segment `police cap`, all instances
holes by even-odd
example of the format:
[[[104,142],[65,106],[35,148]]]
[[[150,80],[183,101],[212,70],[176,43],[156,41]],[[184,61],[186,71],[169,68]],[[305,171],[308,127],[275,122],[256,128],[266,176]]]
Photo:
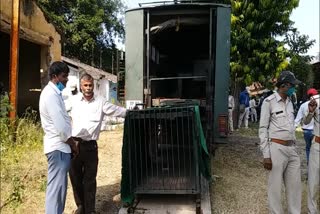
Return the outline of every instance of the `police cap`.
[[[285,83],[289,83],[293,85],[296,85],[301,83],[301,81],[297,79],[296,78],[294,74],[292,72],[288,71],[282,71],[279,76],[278,78],[277,85],[280,84]]]

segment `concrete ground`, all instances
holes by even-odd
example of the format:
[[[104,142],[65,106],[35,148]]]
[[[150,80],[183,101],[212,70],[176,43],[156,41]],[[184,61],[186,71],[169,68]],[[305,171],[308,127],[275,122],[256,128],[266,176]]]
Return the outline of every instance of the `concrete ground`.
[[[191,195],[151,195],[145,196],[140,198],[140,200],[134,209],[130,213],[130,209],[122,207],[118,214],[125,214],[129,213],[140,214],[195,214],[197,209],[197,200],[195,196]],[[211,214],[210,194],[209,189],[209,185],[207,181],[203,178],[201,178],[201,206],[200,204],[202,214]]]

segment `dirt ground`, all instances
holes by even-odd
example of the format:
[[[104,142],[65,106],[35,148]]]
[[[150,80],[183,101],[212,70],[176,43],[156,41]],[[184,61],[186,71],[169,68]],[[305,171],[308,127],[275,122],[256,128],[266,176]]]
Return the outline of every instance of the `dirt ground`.
[[[267,194],[266,190],[267,178],[267,172],[263,169],[258,148],[254,143],[258,141],[257,134],[257,128],[241,129],[229,137],[227,144],[219,144],[216,150],[215,155],[211,160],[212,172],[214,180],[211,184],[211,195],[212,213],[217,214],[267,214]],[[99,147],[99,164],[97,182],[97,187],[96,208],[99,214],[113,214],[117,213],[121,205],[119,196],[121,176],[121,160],[122,138],[123,131],[121,130],[102,132],[98,143]],[[44,206],[47,164],[42,149],[32,154],[26,153],[20,167],[21,169],[33,168],[25,171],[30,175],[25,178],[30,180],[25,186],[23,201],[16,209],[12,209],[11,206],[6,206],[0,213],[44,213]],[[300,154],[302,162],[302,179],[304,188],[303,193],[302,214],[307,213],[306,208],[306,175],[305,144],[301,137],[301,133],[296,132],[299,137],[298,144]],[[71,214],[76,207],[73,198],[72,188],[69,182],[65,214]],[[5,193],[10,191],[3,187],[11,185],[1,185],[1,198],[7,198]]]
[[[215,156],[212,160],[212,172],[214,176],[214,181],[211,187],[211,193],[212,209],[213,213],[218,214],[226,213],[231,214],[268,214],[267,201],[267,171],[262,168],[262,159],[258,147],[254,144],[259,141],[258,137],[257,128],[254,129],[241,129],[229,137],[227,144],[220,144],[215,152]],[[306,179],[307,170],[305,154],[305,144],[301,137],[301,133],[297,133],[298,139],[297,143],[299,152],[301,159],[301,167],[303,188],[302,197],[302,214],[308,213],[307,212]],[[285,194],[283,190],[283,206],[285,212],[286,210]]]
[[[228,143],[219,145],[211,162],[214,181],[211,185],[211,191],[212,209],[213,213],[220,214],[228,213],[229,214],[261,214],[268,213],[266,188],[267,180],[267,173],[262,167],[260,155],[258,148],[255,144],[258,140],[256,127],[248,130],[241,129],[229,137]],[[121,175],[121,159],[122,137],[122,130],[102,133],[99,142],[99,165],[97,183],[97,198],[96,207],[98,212],[110,214],[117,213],[121,205],[119,198],[119,194]],[[306,208],[306,172],[305,145],[303,139],[298,139],[298,145],[302,163],[302,179],[304,188],[303,193],[303,208],[302,213],[307,213]],[[66,209],[65,214],[71,213],[75,209],[75,205],[73,201],[72,190],[69,184]],[[283,203],[285,206],[285,199]]]
[[[121,128],[121,130],[111,131],[106,131],[101,133],[100,138],[98,143],[99,161],[97,181],[96,208],[97,212],[103,214],[113,214],[117,213],[120,208],[120,198],[119,194],[120,192],[121,170],[121,160],[122,140],[122,136],[123,132]],[[66,205],[65,214],[71,214],[76,208],[73,197],[72,187],[69,185]]]

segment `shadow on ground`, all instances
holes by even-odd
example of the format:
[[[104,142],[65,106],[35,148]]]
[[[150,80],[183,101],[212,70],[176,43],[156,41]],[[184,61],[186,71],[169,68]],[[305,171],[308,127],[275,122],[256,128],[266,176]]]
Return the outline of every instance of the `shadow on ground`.
[[[97,187],[96,200],[96,209],[97,213],[104,214],[117,214],[121,206],[121,203],[119,199],[120,187],[120,182],[117,183],[112,185],[108,185],[102,186]]]
[[[213,214],[229,213],[232,214],[243,214],[251,213],[268,214],[267,194],[267,184],[268,172],[263,169],[262,161],[263,157],[258,145],[255,144],[260,142],[258,135],[258,130],[256,126],[249,126],[249,129],[242,128],[236,131],[226,139],[226,143],[216,145],[215,154],[211,161],[214,180],[211,186],[211,196],[213,210]],[[307,201],[306,186],[307,169],[305,149],[305,143],[302,137],[301,133],[297,132],[297,142],[296,140],[297,149],[301,159],[301,166],[303,190],[302,195],[302,213],[307,213]],[[286,209],[285,192],[282,190],[283,207],[285,211]]]

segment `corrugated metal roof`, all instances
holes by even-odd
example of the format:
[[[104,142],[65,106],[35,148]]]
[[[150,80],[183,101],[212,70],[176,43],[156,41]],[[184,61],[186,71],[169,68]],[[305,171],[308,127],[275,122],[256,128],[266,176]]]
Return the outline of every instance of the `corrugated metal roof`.
[[[320,51],[317,56],[315,56],[311,62],[311,64],[316,64],[320,63]]]
[[[103,78],[113,82],[113,83],[117,83],[117,76],[107,72],[101,69],[96,68],[86,64],[82,63],[79,61],[62,56],[61,59],[65,62],[72,65],[77,67],[83,70],[89,74],[95,79],[103,79]]]

